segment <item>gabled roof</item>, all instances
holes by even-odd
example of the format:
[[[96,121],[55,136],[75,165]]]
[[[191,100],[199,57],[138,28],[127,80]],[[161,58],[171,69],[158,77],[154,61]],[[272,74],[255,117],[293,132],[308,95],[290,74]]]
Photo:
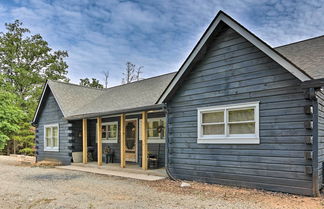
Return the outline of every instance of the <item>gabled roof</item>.
[[[222,26],[224,24],[228,26],[234,30],[250,42],[292,74],[297,78],[302,81],[312,80],[312,77],[299,67],[274,49],[252,33],[228,15],[221,10],[216,16],[203,35],[196,45],[179,70],[173,79],[163,93],[157,102],[157,103],[161,103],[165,101],[176,89],[184,77],[192,68],[195,63],[201,59],[202,55],[205,53],[207,45],[212,38],[219,30]]]
[[[84,106],[94,101],[95,99],[104,94],[104,90],[95,88],[91,88],[73,84],[62,82],[54,81],[50,81],[49,79],[48,83],[49,87],[51,90],[56,100],[59,105],[62,112],[65,117],[67,117],[71,115],[75,112],[79,110]]]
[[[117,86],[105,89],[90,88],[74,84],[55,81],[47,81],[44,88],[39,104],[34,117],[33,124],[37,121],[40,107],[43,103],[44,96],[47,89],[50,89],[54,96],[63,114],[66,119],[78,119],[78,118],[99,116],[101,114],[109,114],[113,112],[149,106],[153,106],[175,74],[174,72],[172,73],[166,74],[155,77],[145,79],[127,84]]]
[[[155,103],[171,80],[175,74],[175,72],[166,74],[154,77],[131,83],[109,88],[102,91],[103,93],[92,101],[73,112],[70,116],[65,116],[68,118],[71,116],[86,115],[98,113],[99,114],[116,112],[129,109],[133,109],[143,107],[155,105]]]
[[[321,36],[313,38],[293,43],[277,47],[274,49],[276,50],[300,68],[306,72],[314,79],[319,79],[324,78],[324,36]]]

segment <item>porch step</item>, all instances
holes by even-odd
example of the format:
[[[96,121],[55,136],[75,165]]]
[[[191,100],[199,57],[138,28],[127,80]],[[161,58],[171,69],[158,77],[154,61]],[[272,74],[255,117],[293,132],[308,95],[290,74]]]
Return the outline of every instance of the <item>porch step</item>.
[[[113,171],[119,171],[123,172],[140,174],[151,175],[155,176],[168,177],[166,172],[165,169],[165,168],[154,169],[150,170],[144,170],[136,164],[127,164],[125,168],[120,168],[120,164],[116,163],[112,163],[106,164],[103,163],[101,167],[98,167],[96,162],[91,162],[86,164],[80,163],[73,163],[70,165],[82,167],[87,167],[96,168],[105,169]]]
[[[78,171],[86,172],[96,174],[112,176],[135,179],[149,181],[154,181],[161,180],[167,178],[164,176],[160,176],[148,174],[138,173],[133,172],[135,171],[130,172],[131,169],[125,170],[123,170],[127,168],[122,169],[123,171],[111,170],[113,169],[107,168],[101,168],[90,166],[89,166],[70,165],[66,166],[57,166],[56,168],[60,169]]]

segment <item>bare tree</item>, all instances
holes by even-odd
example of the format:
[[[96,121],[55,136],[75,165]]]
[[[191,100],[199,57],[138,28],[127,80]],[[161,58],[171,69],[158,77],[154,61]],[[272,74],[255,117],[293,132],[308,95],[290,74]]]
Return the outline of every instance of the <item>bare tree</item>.
[[[127,62],[126,64],[126,68],[124,74],[123,72],[122,84],[125,84],[140,80],[140,75],[142,72],[142,70],[141,70],[143,67],[144,66],[136,67],[136,65],[130,62]]]
[[[109,71],[108,70],[106,71],[101,72],[104,74],[105,82],[105,87],[106,89],[108,85]]]
[[[143,66],[141,66],[137,68],[136,73],[136,79],[137,81],[141,80],[141,76],[140,76],[143,72],[142,73]]]

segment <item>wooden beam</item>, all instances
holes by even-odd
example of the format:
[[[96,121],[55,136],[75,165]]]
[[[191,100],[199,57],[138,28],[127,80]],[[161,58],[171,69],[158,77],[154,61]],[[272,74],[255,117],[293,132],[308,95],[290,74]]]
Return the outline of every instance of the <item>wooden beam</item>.
[[[148,168],[148,160],[147,155],[148,157],[148,147],[147,130],[147,112],[145,111],[143,112],[142,113],[142,132],[141,130],[142,136],[142,169],[147,170]]]
[[[125,168],[126,164],[126,153],[125,148],[126,144],[125,129],[125,114],[122,114],[120,118],[120,140],[121,138],[120,147],[120,159],[121,157],[120,164],[121,168]]]
[[[98,166],[102,166],[102,121],[100,117],[98,117],[97,120],[97,154],[98,154],[97,158]]]
[[[87,149],[87,119],[83,119],[82,122],[82,131],[83,147],[83,163],[86,164],[87,162],[87,154],[88,156]]]

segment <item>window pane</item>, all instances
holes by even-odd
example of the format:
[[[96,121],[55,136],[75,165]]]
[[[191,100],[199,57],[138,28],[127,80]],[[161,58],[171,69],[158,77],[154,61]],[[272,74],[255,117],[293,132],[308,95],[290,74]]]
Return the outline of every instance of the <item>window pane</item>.
[[[153,122],[152,121],[148,121],[148,123],[147,124],[149,129],[152,129],[153,127]]]
[[[255,123],[244,123],[240,124],[230,124],[229,127],[229,133],[232,134],[254,134],[255,132]]]
[[[46,138],[46,147],[52,147],[52,142],[51,138],[47,137],[49,138]]]
[[[108,138],[117,138],[117,125],[115,124],[113,125],[109,125],[108,128],[108,132],[109,130],[108,134]]]
[[[105,140],[107,136],[106,132],[104,130],[102,133],[102,139]]]
[[[150,129],[148,129],[147,137],[153,137],[153,132],[154,132],[152,128]]]
[[[55,137],[53,139],[53,147],[58,147],[58,139],[59,138]]]
[[[217,112],[207,113],[203,113],[202,116],[202,122],[205,123],[220,122],[224,122],[224,113],[223,111],[221,112]]]
[[[159,123],[161,122],[157,121],[149,121],[148,124],[148,137],[159,137],[159,133],[158,131]]]
[[[229,122],[245,121],[249,121],[254,120],[254,109],[246,109],[242,110],[230,110],[229,113]]]
[[[165,125],[163,120],[161,120],[160,123],[160,130],[161,128],[160,133],[160,138],[164,138],[165,136],[165,132],[166,130]]]
[[[52,132],[53,130],[53,137],[58,137],[58,127],[53,127]]]
[[[116,132],[108,132],[108,136],[109,140],[111,138],[116,138]]]
[[[203,135],[223,135],[225,131],[224,130],[224,124],[219,124],[217,125],[203,125]]]
[[[51,137],[51,133],[52,129],[50,128],[46,128],[45,131],[46,132],[45,135],[47,138]]]

